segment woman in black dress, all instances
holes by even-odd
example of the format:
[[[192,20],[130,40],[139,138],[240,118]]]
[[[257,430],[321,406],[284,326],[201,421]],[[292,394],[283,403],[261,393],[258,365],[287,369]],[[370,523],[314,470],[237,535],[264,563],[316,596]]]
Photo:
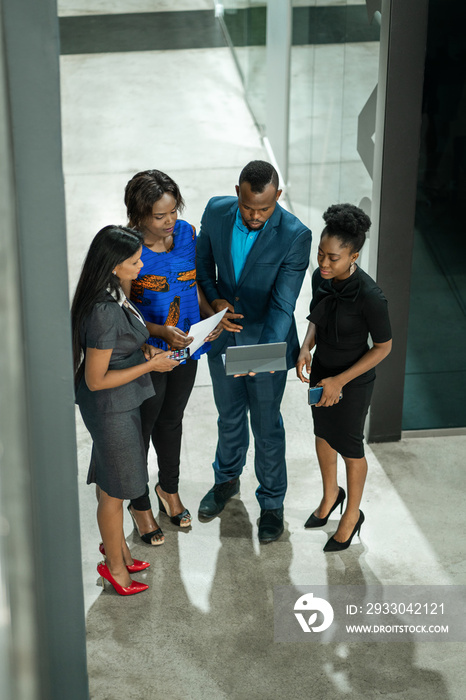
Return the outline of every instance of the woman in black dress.
[[[325,525],[330,514],[340,505],[342,511],[346,493],[337,483],[337,455],[341,454],[346,466],[348,498],[346,508],[337,530],[324,547],[324,552],[347,549],[355,533],[360,531],[364,518],[363,512],[359,509],[367,472],[367,462],[364,455],[363,432],[375,380],[375,368],[391,351],[391,332],[386,299],[377,284],[355,264],[371,223],[369,217],[360,209],[350,204],[330,206],[323,217],[326,224],[321,237],[318,254],[318,267],[314,272],[312,280],[313,296],[310,307],[309,326],[296,366],[298,378],[312,386],[323,386],[322,398],[312,408],[317,455],[323,482],[323,497],[319,506],[310,516],[304,527],[313,528]],[[311,350],[316,347],[311,368]],[[373,345],[369,349],[368,340],[370,334]],[[303,373],[304,369],[310,377],[306,378]]]
[[[102,577],[108,580],[120,595],[130,595],[147,589],[148,585],[132,581],[129,574],[147,568],[149,564],[132,558],[124,537],[122,500],[136,497],[144,490],[147,479],[146,459],[141,429],[140,405],[154,394],[149,372],[154,371],[162,372],[171,370],[180,364],[169,358],[170,353],[145,345],[149,333],[140,314],[122,292],[121,283],[136,278],[141,268],[142,236],[130,229],[116,226],[107,226],[95,236],[85,260],[72,305],[72,325],[74,364],[76,380],[76,397],[84,422],[92,437],[93,443],[88,483],[95,483],[98,502],[97,517],[103,543],[99,549],[106,557],[106,563],[98,564],[98,571]]]

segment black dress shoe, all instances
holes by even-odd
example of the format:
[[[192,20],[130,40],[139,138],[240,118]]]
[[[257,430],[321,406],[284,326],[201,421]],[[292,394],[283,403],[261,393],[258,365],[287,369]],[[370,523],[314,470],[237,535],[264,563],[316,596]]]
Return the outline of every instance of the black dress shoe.
[[[204,497],[201,501],[199,507],[199,516],[206,518],[211,518],[219,514],[224,508],[228,500],[239,493],[240,482],[239,478],[219,484],[215,484]]]
[[[268,543],[277,540],[284,531],[283,514],[283,507],[276,509],[261,509],[261,512],[258,529],[258,535],[260,543]]]

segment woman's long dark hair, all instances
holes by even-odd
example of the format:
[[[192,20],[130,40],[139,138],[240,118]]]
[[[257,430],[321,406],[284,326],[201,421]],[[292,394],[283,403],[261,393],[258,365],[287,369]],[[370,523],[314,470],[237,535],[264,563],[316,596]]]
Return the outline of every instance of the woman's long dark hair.
[[[94,238],[91,244],[84,263],[74,296],[71,311],[73,356],[75,377],[81,364],[82,352],[80,333],[84,321],[88,317],[96,303],[104,299],[108,290],[113,292],[120,293],[121,287],[117,276],[112,273],[116,266],[134,255],[142,245],[143,239],[140,233],[129,228],[121,226],[109,225],[100,230]]]

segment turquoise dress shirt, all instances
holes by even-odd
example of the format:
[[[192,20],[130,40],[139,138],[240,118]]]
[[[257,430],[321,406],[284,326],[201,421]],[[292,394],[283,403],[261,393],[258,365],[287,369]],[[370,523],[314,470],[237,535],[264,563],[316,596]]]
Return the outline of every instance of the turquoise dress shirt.
[[[231,248],[231,253],[235,275],[236,282],[238,282],[248,256],[259,234],[266,227],[268,220],[261,229],[255,230],[249,230],[243,223],[240,211],[238,208],[233,229]]]

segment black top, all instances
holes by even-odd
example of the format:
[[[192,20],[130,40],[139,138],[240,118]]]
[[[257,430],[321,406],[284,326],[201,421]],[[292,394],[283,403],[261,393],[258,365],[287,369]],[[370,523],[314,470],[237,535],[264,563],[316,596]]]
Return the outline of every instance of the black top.
[[[382,343],[391,340],[391,331],[387,301],[380,289],[371,277],[358,267],[354,273],[344,281],[328,280],[322,279],[318,268],[314,271],[312,279],[313,297],[310,306],[310,313],[307,319],[316,325],[316,349],[315,356],[323,367],[337,369],[341,372],[355,364],[369,349],[368,338],[370,333],[373,342]]]
[[[145,343],[149,335],[147,328],[131,311],[121,306],[108,294],[106,300],[96,304],[81,328],[81,342],[84,352],[86,348],[113,349],[109,365],[110,370],[127,368],[146,362],[141,346]],[[149,374],[145,374],[122,386],[91,392],[87,387],[83,372],[78,385],[76,395],[76,403],[82,407],[86,406],[105,412],[115,412],[127,411],[137,407],[146,399],[155,394]]]

